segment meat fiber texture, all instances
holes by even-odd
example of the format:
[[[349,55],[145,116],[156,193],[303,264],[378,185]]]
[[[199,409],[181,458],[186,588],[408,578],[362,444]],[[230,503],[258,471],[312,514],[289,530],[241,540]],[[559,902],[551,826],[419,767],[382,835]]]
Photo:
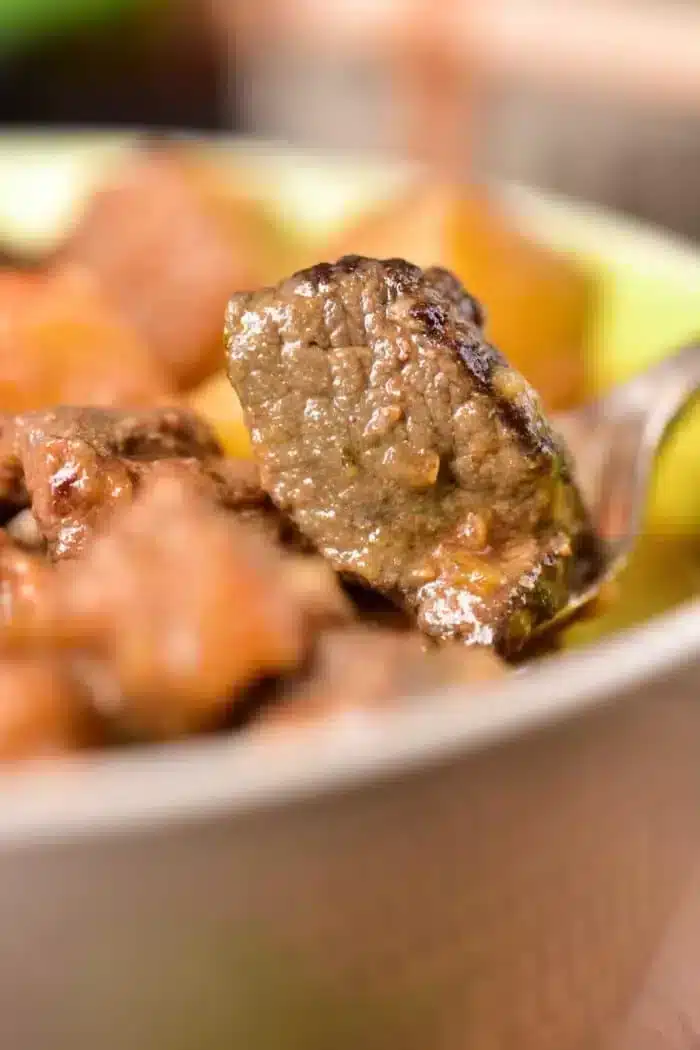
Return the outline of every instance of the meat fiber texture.
[[[527,642],[534,628],[563,607],[571,590],[597,571],[599,546],[577,489],[566,449],[545,418],[536,392],[483,337],[481,308],[450,273],[436,268],[424,271],[402,260],[376,260],[348,255],[334,264],[323,263],[298,273],[274,287],[232,297],[228,306],[225,331],[229,376],[241,400],[264,487],[277,505],[338,571],[381,591],[411,611],[423,631],[442,639],[457,638],[515,653]]]

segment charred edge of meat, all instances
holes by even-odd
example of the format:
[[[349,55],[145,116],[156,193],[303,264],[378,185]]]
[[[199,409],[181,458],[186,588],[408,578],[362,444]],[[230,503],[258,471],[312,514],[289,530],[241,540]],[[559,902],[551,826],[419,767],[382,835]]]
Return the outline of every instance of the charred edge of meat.
[[[372,624],[379,627],[390,627],[396,630],[410,630],[414,628],[414,622],[404,606],[400,594],[389,596],[369,586],[361,579],[355,578],[345,574],[340,577],[341,585],[360,615],[362,622]]]
[[[12,436],[33,429],[47,437],[74,438],[86,442],[99,454],[105,456],[118,456],[130,459],[205,457],[222,455],[222,451],[213,431],[206,422],[187,410],[174,408],[142,410],[132,413],[108,408],[61,406],[53,409],[19,414],[12,422],[12,427],[7,436],[0,432],[0,452],[8,451],[12,444]]]
[[[496,642],[495,649],[502,658],[512,663],[517,663],[529,658],[537,651],[547,652],[552,650],[552,638],[544,638],[539,634],[534,634],[535,628],[547,623],[566,606],[570,595],[583,589],[598,577],[602,564],[603,550],[600,542],[594,533],[577,534],[572,543],[572,557],[564,559],[553,553],[546,554],[534,569],[535,576],[529,575],[516,586],[510,599],[505,630]]]
[[[425,272],[425,280],[441,295],[453,303],[460,320],[474,324],[482,330],[487,322],[486,310],[481,302],[467,291],[456,276],[450,271],[441,267],[432,267]]]
[[[116,454],[129,458],[152,458],[155,454],[162,458],[166,455],[177,458],[195,455],[202,458],[222,456],[222,449],[209,424],[195,415],[185,411],[167,410],[122,417],[115,413],[113,445]]]
[[[469,294],[455,275],[441,267],[432,267],[425,271],[401,258],[376,260],[356,255],[346,255],[334,263],[322,262],[293,274],[287,283],[308,282],[316,294],[322,296],[332,292],[335,279],[378,265],[382,270],[382,279],[387,291],[387,305],[407,295],[419,299],[410,311],[412,319],[421,326],[424,337],[440,342],[458,356],[479,388],[493,398],[500,411],[526,448],[537,454],[554,460],[563,479],[571,480],[571,465],[563,445],[553,436],[541,411],[538,398],[534,390],[523,380],[522,396],[504,396],[494,381],[501,371],[510,370],[506,359],[495,347],[484,341],[481,329],[485,316],[480,304]]]

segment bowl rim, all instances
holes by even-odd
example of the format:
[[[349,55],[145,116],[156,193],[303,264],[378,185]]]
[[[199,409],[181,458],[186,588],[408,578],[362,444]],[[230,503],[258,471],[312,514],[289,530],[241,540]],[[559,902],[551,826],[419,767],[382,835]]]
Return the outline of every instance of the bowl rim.
[[[0,848],[40,841],[83,838],[240,814],[261,808],[279,806],[432,767],[543,728],[557,725],[616,702],[635,703],[634,687],[661,680],[663,676],[700,660],[700,599],[694,599],[638,627],[629,628],[589,646],[545,658],[539,664],[466,696],[463,688],[450,688],[386,712],[349,712],[321,723],[253,737],[213,737],[34,764],[0,773],[3,802],[0,818]]]
[[[260,807],[279,806],[422,769],[579,716],[595,708],[636,699],[633,689],[700,658],[700,597],[652,619],[583,648],[549,657],[527,671],[465,695],[463,688],[450,688],[389,712],[352,712],[320,724],[246,738],[216,737],[73,758],[0,771],[3,805],[0,814],[0,849],[48,841],[110,835],[182,822],[241,814]],[[518,207],[534,212],[552,206],[609,222],[613,229],[638,237],[684,267],[700,268],[700,254],[682,239],[600,208],[522,187],[505,187]],[[99,136],[60,128],[49,132],[57,139],[119,138],[126,142],[144,131]],[[47,138],[39,129],[13,131],[2,139]],[[222,145],[227,136],[185,136]],[[277,147],[256,143],[261,152]]]

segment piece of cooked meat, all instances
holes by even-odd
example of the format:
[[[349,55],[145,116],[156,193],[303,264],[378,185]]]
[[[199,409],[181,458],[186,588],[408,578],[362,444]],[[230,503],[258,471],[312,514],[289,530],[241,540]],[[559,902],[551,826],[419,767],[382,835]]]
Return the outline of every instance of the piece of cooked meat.
[[[221,359],[220,327],[223,310],[232,289],[244,287],[257,277],[244,246],[235,246],[207,210],[185,168],[169,153],[143,150],[128,160],[105,186],[94,194],[61,254],[61,261],[84,267],[96,277],[107,300],[138,333],[181,390],[192,386],[217,369]]]
[[[88,695],[67,661],[57,654],[39,649],[32,651],[14,650],[0,651],[0,762],[6,763],[59,755],[72,752],[100,742],[99,725],[90,707]]]
[[[476,322],[480,316],[454,278],[437,269],[425,272],[402,260],[379,261],[352,256],[303,271],[272,288],[232,297],[225,319],[229,374],[243,405],[263,483],[276,503],[339,571],[360,578],[414,610],[420,628],[435,636],[496,645],[509,654],[522,646],[534,625],[549,618],[566,600],[570,588],[594,569],[598,546],[573,479],[567,452],[544,418],[536,393],[485,340]]]
[[[405,702],[408,696],[424,695],[450,684],[477,686],[499,678],[505,673],[504,665],[492,651],[453,645],[426,648],[425,639],[420,633],[357,625],[343,630],[327,630],[320,635],[310,665],[292,680],[278,684],[271,698],[260,706],[257,719],[262,727],[301,724],[360,710],[383,709]]]
[[[482,303],[467,291],[456,276],[450,271],[440,267],[432,267],[425,271],[425,280],[438,294],[444,296],[454,307],[457,317],[462,321],[472,323],[483,329],[486,323],[486,312]]]
[[[251,464],[223,460],[215,437],[205,423],[185,410],[168,408],[129,413],[100,409],[60,408],[45,412],[25,414],[6,421],[0,433],[0,500],[8,513],[20,511],[30,503],[35,522],[53,558],[75,555],[82,550],[88,538],[118,505],[130,501],[145,475],[163,461],[179,461],[182,471],[200,476],[200,484],[221,504],[267,523],[267,516],[273,517],[268,498],[261,490]],[[278,512],[274,511],[275,525],[280,529]]]
[[[5,530],[0,530],[0,626],[15,625],[22,625],[33,622],[38,616],[44,618],[46,614],[45,607],[46,601],[51,599],[53,583],[52,579],[53,571],[52,567],[42,555],[23,548],[12,539]]]
[[[2,414],[0,418],[0,520],[4,521],[29,505],[29,498],[24,481],[24,473],[22,464],[15,447],[16,435],[15,416]]]
[[[309,544],[304,541],[290,520],[280,513],[260,484],[259,471],[254,461],[228,459],[216,456],[199,459],[195,457],[158,459],[129,463],[129,470],[133,479],[140,485],[148,478],[155,478],[164,472],[171,476],[177,474],[192,483],[199,493],[219,506],[235,514],[238,522],[247,525],[270,540],[291,550],[302,551],[309,549]]]
[[[203,496],[202,489],[181,471],[164,469],[148,480],[131,505],[118,510],[106,530],[95,538],[81,558],[62,564],[54,573],[54,592],[51,616],[29,624],[22,635],[88,658],[92,690],[104,716],[135,737],[163,738],[215,727],[251,684],[262,678],[294,670],[303,662],[319,626],[346,623],[353,615],[330,568],[320,559],[289,557]]]
[[[7,521],[7,534],[21,549],[36,553],[45,552],[46,546],[45,541],[30,507],[20,511]]]

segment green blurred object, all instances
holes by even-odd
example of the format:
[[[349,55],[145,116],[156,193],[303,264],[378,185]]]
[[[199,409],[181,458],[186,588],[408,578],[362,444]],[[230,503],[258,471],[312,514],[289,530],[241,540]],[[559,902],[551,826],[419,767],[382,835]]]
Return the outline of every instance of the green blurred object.
[[[46,37],[53,33],[67,31],[76,28],[82,28],[121,16],[147,4],[151,0],[0,0],[0,49],[6,53]]]

